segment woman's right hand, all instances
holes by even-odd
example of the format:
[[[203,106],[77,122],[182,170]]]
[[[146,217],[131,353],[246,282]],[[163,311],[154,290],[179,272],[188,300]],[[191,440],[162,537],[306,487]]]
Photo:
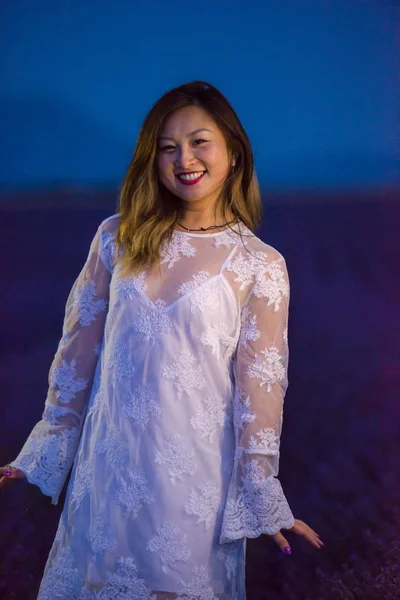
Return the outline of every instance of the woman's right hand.
[[[0,467],[0,488],[4,486],[8,480],[25,478],[25,474],[23,472],[16,468],[9,465],[7,465],[3,467]]]

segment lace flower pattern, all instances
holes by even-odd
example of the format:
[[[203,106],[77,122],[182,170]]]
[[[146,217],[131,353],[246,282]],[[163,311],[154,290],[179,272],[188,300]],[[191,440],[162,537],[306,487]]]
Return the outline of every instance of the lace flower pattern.
[[[115,572],[109,575],[105,582],[85,583],[78,570],[72,548],[65,548],[60,551],[57,561],[52,563],[47,570],[46,577],[43,581],[39,593],[38,600],[63,600],[73,598],[77,600],[157,600],[157,596],[151,593],[144,580],[140,578],[138,566],[132,557],[120,557],[117,562]]]
[[[193,568],[192,573],[192,578],[190,582],[186,583],[182,581],[183,588],[182,595],[178,596],[177,600],[218,600],[217,596],[214,594],[207,569],[203,566]]]
[[[116,489],[114,493],[116,499],[120,506],[124,508],[130,515],[132,519],[136,518],[142,506],[154,503],[156,498],[150,488],[150,484],[144,473],[140,471],[135,473],[128,472],[123,476],[128,478],[127,479],[123,478],[118,481]]]
[[[55,394],[58,401],[64,404],[69,403],[74,399],[77,393],[85,390],[88,384],[88,380],[82,377],[77,377],[77,370],[76,368],[77,362],[74,358],[69,364],[66,360],[62,360],[62,366],[53,368],[50,380],[50,385],[51,389],[56,390]]]
[[[221,494],[215,483],[212,480],[197,486],[198,490],[191,489],[189,495],[189,499],[185,506],[185,510],[188,515],[193,515],[198,517],[197,524],[204,523],[205,529],[208,530],[217,513],[221,510]]]
[[[248,306],[244,307],[242,312],[241,331],[239,343],[239,347],[248,348],[248,342],[253,342],[257,341],[260,337],[260,332],[257,328],[257,315],[252,315]]]
[[[52,497],[54,504],[58,497],[74,458],[79,438],[79,429],[75,427],[55,427],[43,419],[36,424],[17,459],[10,464],[28,473],[31,481],[38,485],[42,492]],[[57,416],[52,408],[48,407],[53,419],[62,420],[63,416],[57,410]]]
[[[101,256],[103,263],[110,274],[113,272],[114,265],[114,261],[116,254],[116,249],[115,236],[111,232],[107,231],[103,231],[100,235],[100,247],[104,250],[101,252]]]
[[[188,395],[194,390],[200,390],[204,388],[206,384],[205,378],[201,366],[196,366],[196,360],[192,354],[187,351],[183,351],[178,356],[174,362],[171,365],[163,367],[161,372],[163,377],[173,382],[177,390],[178,399],[182,399],[184,393]]]
[[[200,340],[202,344],[210,346],[212,350],[212,354],[215,355],[219,358],[221,358],[221,347],[225,347],[227,351],[228,356],[232,355],[236,346],[236,340],[228,334],[228,326],[224,323],[220,323],[218,324],[207,327],[200,337]]]
[[[146,585],[144,579],[140,578],[138,566],[132,557],[123,557],[118,560],[116,571],[110,576],[108,580],[102,588],[101,591],[96,593],[95,600],[129,600],[133,599],[142,600],[157,600],[156,594],[153,595]]]
[[[187,562],[191,555],[191,552],[188,546],[187,534],[182,535],[181,531],[172,523],[167,521],[162,526],[157,529],[157,534],[150,538],[147,544],[147,550],[151,552],[156,552],[159,554],[162,565],[162,570],[167,573],[169,569],[174,569],[176,562]]]
[[[210,274],[206,271],[201,271],[197,274],[193,275],[192,281],[181,284],[178,291],[182,296],[188,296],[191,304],[191,309],[192,313],[199,311],[203,312],[207,308],[213,310],[217,308],[219,299],[219,290],[216,284],[215,278],[211,278]]]
[[[44,420],[51,425],[56,425],[67,415],[74,414],[69,407],[66,407],[49,403],[45,403],[45,407],[44,411],[42,415],[43,420]],[[76,415],[79,420],[79,416],[77,413]]]
[[[128,462],[128,454],[127,449],[124,443],[121,439],[120,431],[113,425],[108,428],[105,438],[97,441],[96,448],[96,453],[99,455],[104,455],[108,464],[112,467],[115,468],[123,466]]]
[[[117,543],[112,531],[111,527],[104,516],[97,515],[90,524],[90,528],[86,535],[86,539],[90,544],[93,551],[96,555],[101,554],[107,551],[112,551],[117,547]]]
[[[175,485],[177,480],[182,481],[185,475],[193,475],[197,468],[194,451],[183,439],[180,435],[176,434],[165,444],[164,450],[161,452],[157,451],[155,455],[155,462],[160,465],[166,465],[168,469],[169,477],[172,484]]]
[[[286,373],[285,369],[282,363],[282,357],[277,347],[272,346],[260,352],[262,356],[256,355],[252,363],[249,367],[247,371],[248,376],[252,378],[258,378],[260,381],[260,386],[267,385],[267,391],[270,392],[274,384],[284,380]]]
[[[57,560],[53,562],[46,570],[46,576],[41,585],[38,597],[38,600],[63,600],[66,598],[78,598],[80,591],[83,591],[82,580],[78,569],[75,563],[73,552],[71,547],[67,546],[60,549],[57,556]]]
[[[152,345],[154,345],[159,335],[164,334],[168,334],[172,328],[172,322],[168,315],[165,301],[158,299],[146,308],[142,307],[140,309],[137,317],[132,327],[135,332],[143,334],[143,341],[147,341]]]
[[[128,300],[132,300],[136,293],[144,294],[147,290],[147,285],[145,280],[147,273],[144,271],[136,276],[126,277],[117,277],[114,284],[116,291],[121,299]],[[119,266],[117,266],[117,270],[118,276],[120,271]]]
[[[169,245],[165,244],[162,247],[160,253],[161,259],[161,264],[168,263],[168,269],[170,269],[179,261],[181,257],[191,257],[195,256],[196,250],[189,242],[185,235],[179,235],[179,232],[174,232],[171,241]]]
[[[132,378],[136,370],[134,366],[133,352],[129,344],[123,338],[117,338],[113,343],[110,355],[106,363],[105,368],[111,372],[113,382],[115,386],[125,378]]]
[[[253,282],[255,276],[260,277],[267,269],[267,261],[268,255],[264,252],[257,251],[257,252],[251,254],[245,255],[241,252],[236,252],[236,253],[227,268],[227,270],[236,274],[234,281],[240,283],[239,291],[243,290]]]
[[[239,554],[241,546],[236,541],[221,545],[217,552],[217,559],[225,564],[228,580],[232,581],[237,570],[239,561]]]
[[[274,305],[274,311],[278,311],[283,297],[289,296],[289,287],[284,274],[281,264],[281,259],[278,259],[267,264],[265,271],[257,274],[256,281],[253,290],[254,295],[259,298],[268,298],[268,306]],[[268,274],[268,278],[263,274]]]
[[[216,236],[214,240],[213,245],[217,248],[221,246],[236,246],[242,243],[239,234],[233,233],[228,229],[224,231],[220,235]]]
[[[293,524],[293,517],[278,479],[272,475],[266,476],[263,469],[257,460],[253,459],[245,465],[246,476],[242,477],[242,483],[239,487],[239,493],[237,497],[228,499],[224,519],[224,531],[232,540],[243,536],[250,537],[256,537],[262,533],[272,535],[276,533],[282,528],[291,528]]]
[[[252,411],[250,401],[250,397],[243,392],[238,390],[235,397],[234,424],[237,430],[243,430],[246,423],[251,423],[255,421],[256,417],[256,413]]]
[[[75,474],[74,484],[72,489],[71,498],[72,502],[74,503],[76,508],[79,507],[89,493],[93,486],[93,481],[94,473],[93,468],[89,462],[90,461],[83,461],[78,464]]]
[[[227,405],[223,398],[216,396],[204,398],[203,406],[199,405],[197,406],[195,416],[190,419],[190,423],[194,429],[199,431],[201,438],[207,438],[210,443],[217,435],[221,428],[229,426],[231,417],[227,412]]]
[[[74,293],[74,305],[78,315],[78,319],[80,324],[85,327],[90,325],[92,321],[94,321],[98,313],[105,312],[107,308],[107,302],[103,299],[97,298],[95,282],[92,280],[85,285],[77,286]]]
[[[92,403],[89,407],[87,415],[89,418],[89,415],[93,416],[97,413],[105,406],[106,402],[106,395],[105,390],[103,387],[99,387],[101,388],[97,389],[94,395]]]
[[[163,409],[159,405],[153,392],[148,385],[139,385],[133,390],[133,394],[130,398],[128,395],[124,395],[122,401],[121,412],[133,420],[143,432],[152,415],[158,418],[161,418],[163,414]]]
[[[276,435],[276,431],[272,428],[263,428],[254,436],[250,436],[249,443],[249,452],[263,454],[271,456],[279,455],[280,438]]]

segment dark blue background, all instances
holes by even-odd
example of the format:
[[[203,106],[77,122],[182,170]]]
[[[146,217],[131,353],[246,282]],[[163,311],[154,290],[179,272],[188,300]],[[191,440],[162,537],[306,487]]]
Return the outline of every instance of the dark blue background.
[[[167,90],[188,80],[203,79],[219,87],[236,109],[253,143],[259,180],[270,189],[390,186],[400,183],[400,175],[396,165],[399,106],[395,82],[398,72],[396,30],[396,3],[389,0],[203,0],[199,2],[155,0],[16,0],[2,3],[0,11],[0,138],[4,151],[0,165],[0,188],[52,187],[61,185],[112,186],[119,183],[128,163],[142,119],[156,99]]]

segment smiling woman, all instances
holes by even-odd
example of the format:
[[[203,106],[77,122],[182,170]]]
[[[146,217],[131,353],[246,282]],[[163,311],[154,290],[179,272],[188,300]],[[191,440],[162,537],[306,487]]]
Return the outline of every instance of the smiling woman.
[[[120,198],[119,210],[121,221],[118,236],[118,246],[126,248],[122,261],[122,273],[131,274],[152,265],[157,261],[162,243],[171,239],[174,229],[202,230],[232,222],[241,221],[253,231],[261,219],[261,204],[259,187],[254,169],[252,149],[247,135],[230,103],[216,88],[205,82],[195,81],[169,91],[156,102],[145,119],[140,131],[136,148],[125,178]]]
[[[170,192],[180,197],[185,211],[185,221],[188,226],[198,227],[201,223],[205,225],[213,222],[214,210],[218,197],[222,190],[230,169],[234,167],[235,159],[230,156],[223,133],[204,109],[196,106],[188,106],[177,111],[169,118],[159,140],[174,140],[175,145],[161,146],[158,155],[157,165],[160,180]],[[207,132],[207,138],[197,138],[200,133]],[[233,217],[232,212],[229,217]]]
[[[316,548],[323,547],[317,533],[301,521],[294,518],[277,477],[284,397],[287,388],[289,281],[284,257],[252,232],[260,216],[260,200],[248,139],[233,109],[215,87],[194,81],[164,95],[146,117],[121,193],[119,212],[101,223],[90,247],[88,258],[68,297],[62,337],[49,373],[49,388],[42,419],[36,424],[18,457],[0,472],[6,478],[26,477],[56,502],[72,465],[72,473],[55,540],[46,564],[37,600],[245,600],[245,539],[269,534],[284,552],[291,553],[283,529],[302,535]]]

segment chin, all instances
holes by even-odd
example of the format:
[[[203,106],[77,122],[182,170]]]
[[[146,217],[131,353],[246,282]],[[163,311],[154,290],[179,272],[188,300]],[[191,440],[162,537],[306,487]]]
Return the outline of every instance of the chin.
[[[181,198],[186,199],[199,199],[209,194],[207,193],[209,192],[202,190],[203,191],[192,189],[189,186],[187,190],[177,190],[175,189],[173,193]]]

